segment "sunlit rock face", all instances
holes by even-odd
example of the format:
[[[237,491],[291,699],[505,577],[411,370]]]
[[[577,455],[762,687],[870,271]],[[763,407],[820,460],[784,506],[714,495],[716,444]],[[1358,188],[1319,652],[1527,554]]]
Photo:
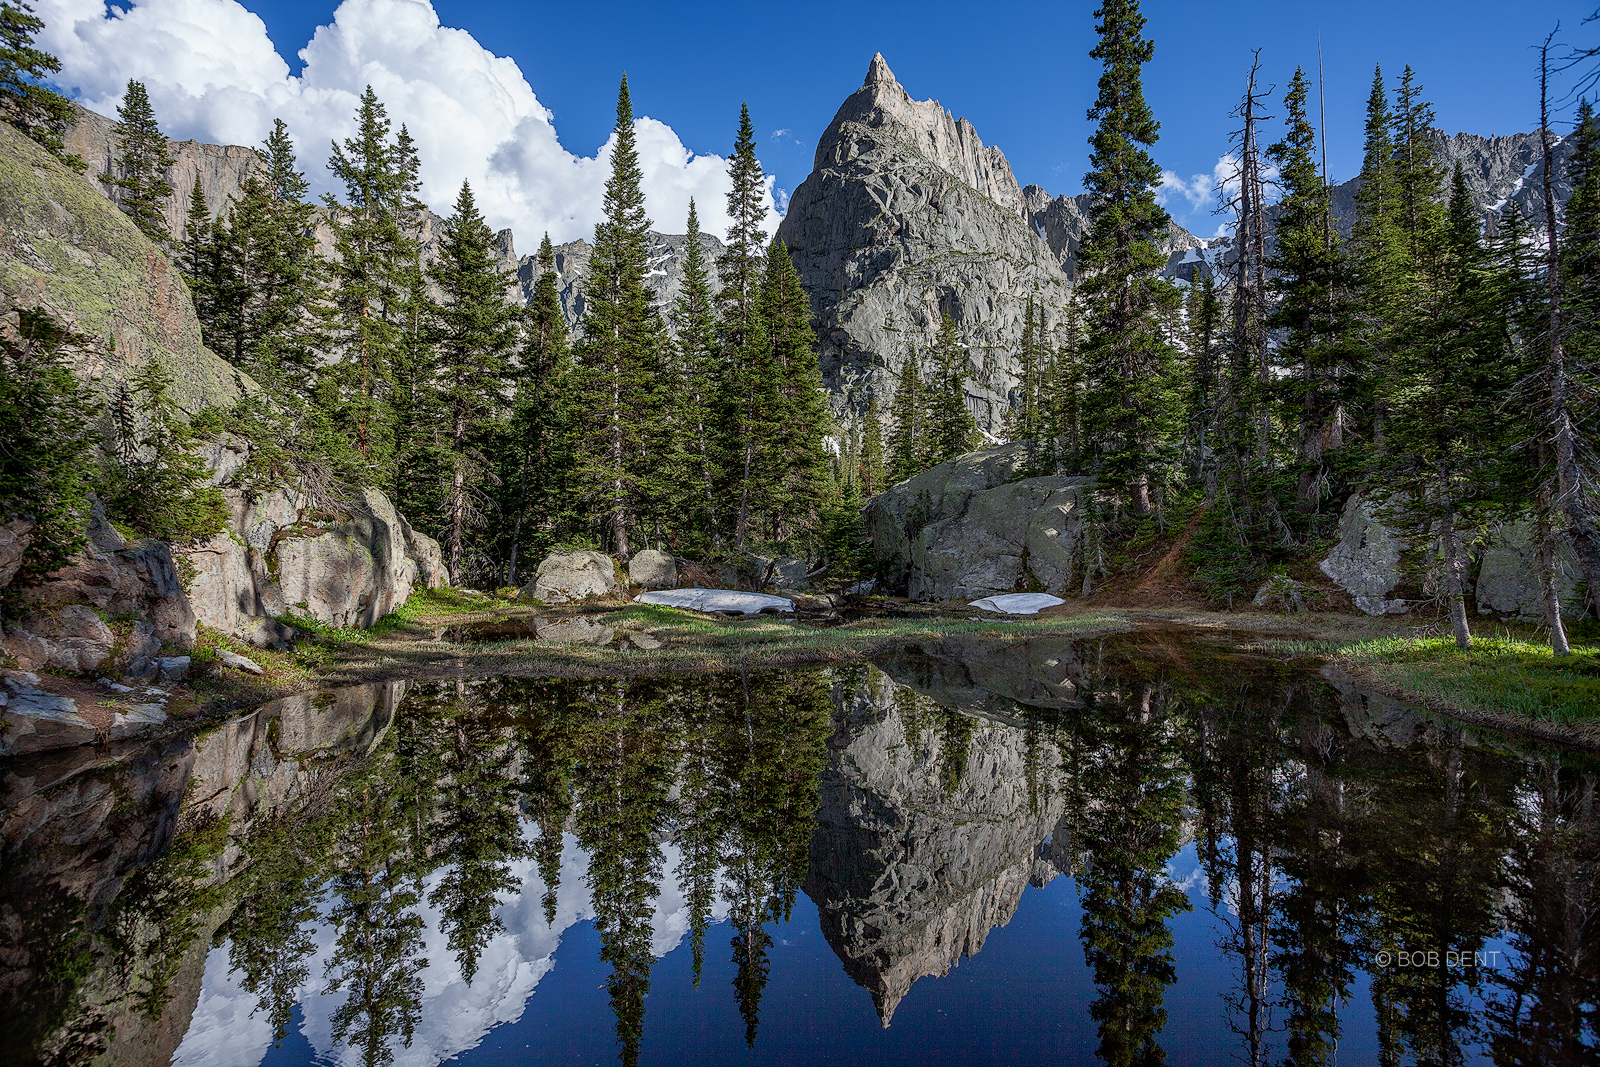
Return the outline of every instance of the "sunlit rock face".
[[[885,1027],[901,1000],[920,977],[946,974],[963,957],[978,953],[992,928],[1008,923],[1026,886],[1053,878],[1055,868],[1040,860],[1040,848],[1060,818],[1059,753],[1050,743],[1030,744],[1027,730],[944,709],[874,668],[857,682],[845,679],[835,691],[837,710],[828,766],[823,774],[806,894],[818,905],[822,930],[850,977],[870,992]]]

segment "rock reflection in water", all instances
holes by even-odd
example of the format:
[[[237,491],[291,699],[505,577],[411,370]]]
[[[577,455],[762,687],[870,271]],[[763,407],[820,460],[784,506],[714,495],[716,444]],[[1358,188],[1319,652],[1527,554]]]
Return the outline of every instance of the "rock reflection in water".
[[[803,890],[844,973],[869,995],[887,1028],[917,981],[946,973],[1010,923],[1029,887],[1070,877],[1080,916],[1050,950],[1082,966],[1093,997],[1024,1007],[1035,1019],[1067,1012],[1092,1020],[1096,1051],[1108,1063],[1194,1060],[1198,1051],[1252,1062],[1333,1063],[1337,1050],[1370,1052],[1388,1062],[1592,1063],[1595,1038],[1599,834],[1591,762],[1553,749],[1511,747],[1364,693],[1346,681],[1208,652],[1156,636],[1081,642],[964,640],[901,651],[876,666],[636,680],[485,679],[350,689],[277,703],[190,739],[4,764],[4,868],[0,869],[0,1059],[7,1063],[257,1064],[276,1041],[307,1041],[322,1062],[430,1064],[465,1057],[494,1027],[514,1024],[573,925],[593,922],[617,1048],[624,1064],[637,1060],[647,1029],[647,995],[660,957],[684,946],[697,983],[711,944],[723,945],[732,986],[712,991],[737,1014],[740,1044],[770,1058],[805,1058],[784,1029],[766,1035],[761,1016],[772,985],[788,982],[773,954]],[[1169,991],[1182,974],[1205,973],[1231,991],[1214,1015],[1169,1027]],[[818,988],[813,1011],[829,1036],[866,1050],[875,1038],[831,1032],[847,1014]],[[1174,938],[1179,915],[1194,907],[1216,934],[1199,949]],[[1199,857],[1201,884],[1175,885],[1169,868],[1185,845]],[[1438,966],[1385,966],[1382,953],[1437,952]],[[994,1047],[1031,1055],[1042,1035],[999,1036]],[[902,1022],[881,1039],[922,1048]],[[658,1008],[658,1033],[693,1023]]]

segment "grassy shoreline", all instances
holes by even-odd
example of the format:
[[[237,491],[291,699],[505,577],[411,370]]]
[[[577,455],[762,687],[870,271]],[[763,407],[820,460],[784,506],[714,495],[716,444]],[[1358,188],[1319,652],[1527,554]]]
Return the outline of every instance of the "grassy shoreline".
[[[1051,636],[1081,638],[1159,629],[1225,643],[1238,652],[1336,669],[1368,688],[1478,726],[1589,748],[1600,748],[1600,648],[1582,647],[1558,662],[1526,627],[1475,636],[1473,649],[1462,654],[1447,637],[1418,636],[1417,620],[1317,614],[1284,615],[1182,608],[1136,608],[1065,605],[1025,619],[979,619],[960,606],[896,604],[835,626],[787,617],[727,619],[616,600],[554,609],[445,589],[421,592],[368,632],[308,626],[313,639],[289,652],[263,652],[209,631],[198,642],[192,694],[182,718],[207,721],[295,692],[391,679],[493,674],[563,677],[676,673],[728,669],[826,665],[864,660],[897,646],[971,635],[999,641]],[[546,643],[528,636],[468,640],[458,630],[476,625],[581,616],[615,629],[620,638],[644,634],[651,648]],[[251,657],[266,670],[260,677],[214,667],[220,647]]]

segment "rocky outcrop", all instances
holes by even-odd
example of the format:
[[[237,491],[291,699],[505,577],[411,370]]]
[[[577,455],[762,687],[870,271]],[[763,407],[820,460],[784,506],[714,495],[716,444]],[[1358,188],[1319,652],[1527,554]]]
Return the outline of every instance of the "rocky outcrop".
[[[520,590],[519,597],[530,597],[547,604],[557,604],[610,594],[618,588],[614,561],[604,553],[592,550],[550,553],[539,565],[535,579]]]
[[[438,542],[414,530],[382,492],[368,486],[359,499],[335,511],[292,489],[257,490],[239,481],[249,453],[247,442],[227,436],[202,449],[230,512],[229,526],[210,540],[184,552],[193,572],[186,589],[199,622],[262,647],[279,643],[293,635],[278,617],[300,613],[329,626],[365,628],[405,603],[416,586],[435,587],[447,583]]]
[[[186,650],[194,645],[196,617],[183,588],[173,554],[164,542],[148,539],[130,542],[107,521],[97,504],[89,522],[87,543],[67,565],[7,590],[7,597],[26,609],[21,622],[5,624],[5,652],[23,669],[52,668],[73,671],[109,670],[108,661],[117,660],[117,672],[142,675],[151,657],[164,645]],[[107,646],[103,616],[133,619],[130,637]]]
[[[1524,519],[1499,526],[1482,554],[1475,586],[1478,613],[1535,622],[1545,621],[1546,607],[1540,584],[1539,562],[1533,521]],[[1586,602],[1577,589],[1583,573],[1576,556],[1567,540],[1558,537],[1555,567],[1563,617],[1580,618],[1586,613]]]
[[[633,555],[628,564],[629,583],[648,590],[673,588],[677,582],[677,570],[675,560],[670,554],[654,549],[645,549]]]
[[[1356,494],[1350,497],[1343,511],[1339,528],[1339,540],[1318,568],[1349,594],[1356,607],[1370,616],[1404,612],[1409,605],[1405,599],[1389,597],[1404,577],[1401,564],[1407,545],[1402,536],[1378,518],[1371,502]]]
[[[835,690],[835,727],[822,780],[805,892],[817,904],[822,931],[850,977],[870,992],[883,1025],[888,1026],[900,1001],[920,977],[946,974],[963,957],[977,954],[991,929],[1009,921],[1026,886],[1054,876],[1036,870],[1039,847],[1058,821],[1063,800],[1051,787],[1061,759],[1050,743],[1030,748],[1025,730],[970,719],[965,730],[944,732],[922,720],[932,708],[883,674],[871,669],[861,685]]]
[[[1090,482],[1050,471],[1047,448],[1037,443],[1020,443],[970,453],[934,467],[878,495],[865,510],[865,521],[879,565],[889,589],[914,598],[975,599],[995,594],[1024,591],[1069,592],[1075,584],[1083,499]]]
[[[864,83],[842,106],[819,140],[813,171],[794,192],[777,236],[787,244],[816,313],[821,369],[835,416],[844,426],[863,413],[871,395],[887,413],[897,377],[912,350],[923,351],[934,343],[944,314],[953,320],[968,360],[964,369],[968,401],[982,429],[998,433],[1018,382],[1014,350],[1021,336],[1027,294],[1035,295],[1053,329],[1068,296],[1068,281],[1058,257],[1030,223],[1022,193],[1001,151],[983,145],[970,123],[954,118],[935,101],[913,101],[879,54],[872,59]]]
[[[189,414],[211,405],[226,405],[257,386],[202,345],[199,326],[187,287],[169,261],[95,186],[8,126],[0,130],[0,315],[38,309],[78,336],[61,348],[78,377],[107,389],[130,378],[149,359],[158,359],[172,380],[170,397]]]

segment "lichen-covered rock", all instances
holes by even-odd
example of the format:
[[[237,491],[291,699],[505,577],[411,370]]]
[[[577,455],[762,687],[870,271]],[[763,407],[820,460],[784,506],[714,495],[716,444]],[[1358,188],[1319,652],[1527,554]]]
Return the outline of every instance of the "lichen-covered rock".
[[[1086,479],[1053,473],[1030,477],[1048,466],[1047,451],[1035,443],[1020,443],[970,453],[934,467],[878,495],[864,513],[876,557],[892,590],[916,598],[971,600],[1008,592],[1041,591],[1062,594],[1072,590],[1076,573]]]
[[[539,564],[534,581],[529,583],[519,592],[519,596],[531,597],[548,604],[557,604],[610,594],[618,588],[614,562],[608,555],[594,550],[549,553]]]
[[[107,390],[116,382],[129,380],[143,363],[157,358],[172,380],[170,396],[182,411],[192,414],[210,405],[225,405],[258,388],[250,379],[202,346],[200,329],[187,286],[171,263],[89,179],[72,171],[10,126],[0,127],[0,314],[37,308],[85,340],[61,348],[76,375]]]
[[[1309,597],[1305,585],[1285,575],[1279,574],[1271,577],[1259,587],[1252,601],[1254,606],[1274,611],[1289,612],[1302,612],[1307,610]]]
[[[653,549],[645,549],[633,555],[628,564],[628,574],[630,583],[646,589],[662,589],[675,587],[677,580],[677,572],[674,557],[667,553]]]
[[[1372,504],[1357,493],[1346,502],[1339,526],[1339,541],[1318,568],[1347,592],[1358,609],[1371,616],[1405,612],[1408,605],[1404,599],[1387,597],[1402,580],[1401,558],[1406,547],[1404,539],[1375,515]]]
[[[76,673],[87,673],[99,670],[112,655],[117,638],[103,620],[90,608],[81,604],[67,604],[43,614],[27,617],[16,628],[39,639],[46,656],[44,662],[30,662],[22,656],[17,657],[17,666],[25,670],[52,669]]]
[[[1491,535],[1483,552],[1475,589],[1479,613],[1513,617],[1526,621],[1543,621],[1547,612],[1540,582],[1540,569],[1533,522],[1527,518],[1499,525]],[[1564,538],[1557,538],[1555,568],[1563,615],[1575,618],[1584,615],[1586,606],[1578,591],[1581,570],[1575,554]]]

